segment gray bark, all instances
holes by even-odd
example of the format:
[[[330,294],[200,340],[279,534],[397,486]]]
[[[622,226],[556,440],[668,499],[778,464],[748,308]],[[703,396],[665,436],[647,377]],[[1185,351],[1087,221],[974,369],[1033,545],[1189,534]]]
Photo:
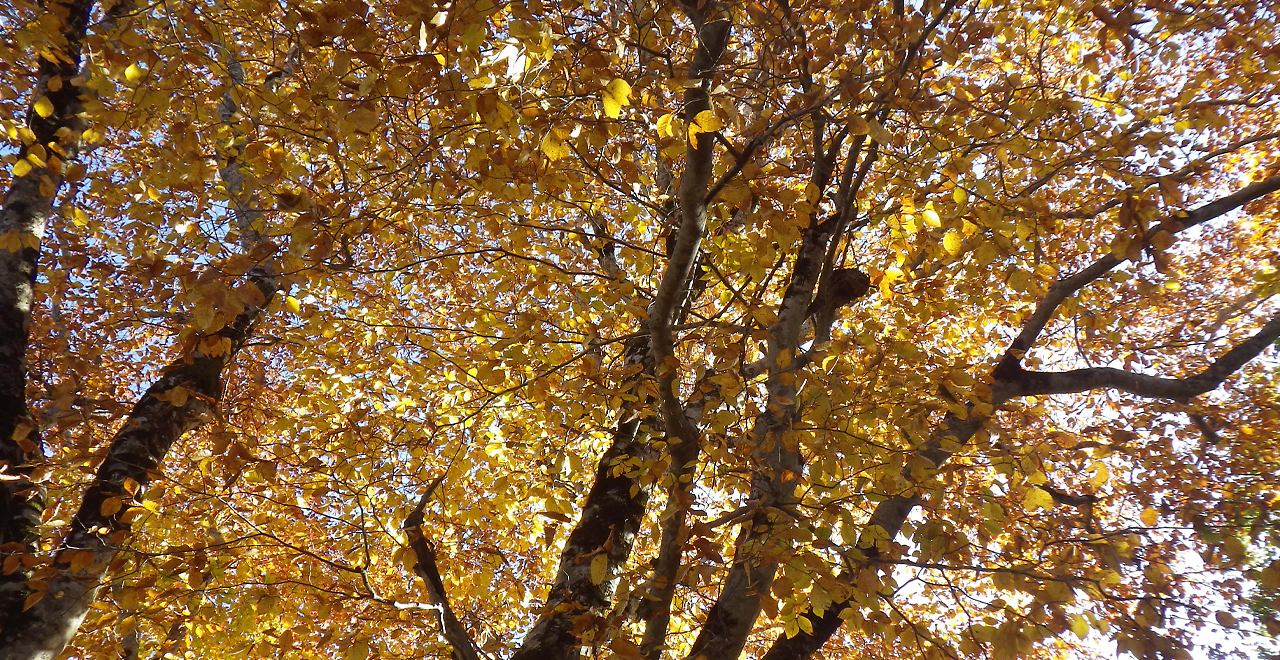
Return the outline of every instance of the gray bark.
[[[79,115],[84,109],[83,99],[91,92],[69,82],[79,74],[82,46],[93,4],[92,0],[50,2],[48,12],[59,19],[65,44],[57,61],[40,57],[35,95],[27,112],[27,126],[35,136],[33,143],[22,145],[17,156],[31,166],[30,171],[14,180],[6,194],[0,218],[0,236],[19,236],[24,244],[15,251],[0,248],[0,471],[21,477],[15,481],[0,482],[0,547],[9,544],[1,553],[29,551],[38,537],[37,527],[44,507],[42,487],[27,481],[34,463],[43,456],[40,434],[28,409],[26,397],[26,353],[40,247],[53,211],[54,200],[64,178],[65,166],[77,158],[85,122]],[[53,109],[46,118],[35,110],[38,99],[46,99]],[[23,575],[0,577],[2,583]],[[56,80],[57,91],[50,91],[50,81]],[[14,438],[17,429],[27,429],[19,438]]]
[[[474,641],[453,611],[439,572],[435,545],[425,537],[422,530],[425,507],[432,493],[433,487],[423,495],[416,509],[407,517],[404,527],[406,531],[410,547],[414,552],[416,561],[414,571],[425,581],[429,602],[439,609],[442,633],[451,646],[454,660],[480,660]]]
[[[261,215],[250,192],[243,191],[244,179],[234,155],[223,165],[223,181],[231,199],[234,220],[247,238],[241,245],[260,260],[245,276],[261,292],[261,305],[246,305],[243,312],[212,336],[230,341],[230,350],[209,356],[197,350],[171,363],[137,402],[114,438],[92,484],[87,489],[71,527],[56,556],[55,573],[44,580],[48,588],[36,590],[26,583],[11,579],[0,584],[0,660],[51,660],[59,655],[81,625],[120,547],[130,534],[126,501],[138,497],[159,469],[170,448],[185,433],[203,424],[223,394],[222,374],[227,365],[248,340],[280,285],[269,259],[274,250],[250,225]],[[239,111],[228,93],[220,109],[225,122]],[[234,85],[243,83],[243,73],[234,59],[230,64]],[[84,565],[84,552],[93,558],[84,569],[73,570],[73,564]],[[176,387],[185,389],[185,400],[172,398]]]
[[[1043,299],[993,371],[992,405],[996,407],[1022,396],[1083,392],[1095,389],[1115,389],[1150,398],[1186,399],[1211,391],[1280,338],[1280,315],[1274,317],[1250,338],[1235,346],[1200,373],[1180,378],[1160,378],[1108,368],[1085,369],[1059,373],[1027,372],[1021,366],[1021,358],[1048,324],[1061,304],[1085,286],[1109,272],[1124,261],[1108,255],[1075,274],[1058,281]],[[807,660],[844,624],[839,614],[852,605],[851,600],[833,603],[820,617],[811,612],[804,614],[814,632],[801,632],[793,637],[779,636],[762,660]],[[916,453],[940,468],[953,454],[943,446],[962,447],[986,420],[971,415],[966,421],[948,413],[930,440]],[[1182,218],[1176,232],[1221,216],[1249,202],[1280,190],[1280,175],[1250,185],[1232,194],[1198,208]],[[916,496],[897,495],[880,502],[867,524],[881,526],[892,539],[898,535],[907,518],[920,502]],[[863,548],[872,566],[878,554],[875,548]]]

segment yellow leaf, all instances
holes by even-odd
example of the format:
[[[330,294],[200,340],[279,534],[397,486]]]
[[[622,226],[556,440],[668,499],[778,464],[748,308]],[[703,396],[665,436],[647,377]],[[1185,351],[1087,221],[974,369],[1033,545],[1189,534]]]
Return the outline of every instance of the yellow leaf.
[[[130,83],[136,83],[142,79],[145,75],[145,70],[140,67],[135,63],[129,65],[124,72],[126,80]]]
[[[599,553],[592,558],[590,569],[590,575],[593,586],[602,584],[605,580],[607,572],[607,557],[605,553]]]
[[[555,161],[569,154],[569,150],[553,133],[549,132],[543,139],[540,146],[543,152],[549,160]]]
[[[620,114],[621,106],[613,97],[606,93],[601,95],[602,97],[602,101],[603,111],[606,117],[613,119],[619,118]]]
[[[1071,628],[1073,632],[1078,638],[1083,639],[1087,637],[1089,633],[1089,626],[1087,621],[1081,616],[1077,614],[1071,616]]]
[[[721,129],[724,125],[719,118],[710,110],[705,110],[698,113],[693,121],[690,125],[688,131],[690,141],[694,140],[698,134],[713,132]]]
[[[1026,509],[1030,511],[1036,510],[1041,508],[1048,509],[1053,508],[1053,498],[1048,492],[1040,488],[1032,487],[1027,492],[1023,500],[1023,504]]]
[[[939,215],[933,209],[927,208],[923,211],[923,215],[925,222],[925,224],[931,227],[938,228],[942,226]]]
[[[954,230],[949,230],[945,235],[943,241],[943,246],[946,251],[953,256],[959,254],[962,248],[962,243],[960,235]]]
[[[117,497],[112,496],[104,499],[100,506],[100,515],[108,517],[113,516],[121,510],[122,506],[122,501]]]
[[[860,116],[855,115],[849,122],[849,130],[851,135],[866,135],[869,131],[869,126],[865,119]]]
[[[1159,515],[1157,511],[1151,508],[1145,508],[1140,515],[1140,518],[1143,524],[1148,527],[1154,527],[1157,523],[1159,519]]]
[[[116,626],[116,633],[121,636],[126,636],[136,631],[138,624],[137,618],[135,615],[131,615],[119,620]]]
[[[629,96],[631,92],[631,86],[625,80],[619,79],[614,79],[606,88],[609,93],[616,98],[621,105],[629,105]]]
[[[14,178],[20,178],[27,175],[33,169],[31,163],[25,159],[16,162],[13,166],[12,170]]]
[[[1089,471],[1093,473],[1088,482],[1095,487],[1099,487],[1105,484],[1109,477],[1109,471],[1104,463],[1097,461],[1092,463]]]
[[[880,546],[888,543],[892,538],[883,526],[876,524],[870,524],[862,532],[859,539],[859,545],[865,547],[873,545]]]
[[[51,101],[46,96],[42,96],[33,103],[33,108],[38,115],[43,118],[48,118],[54,113],[55,109]]]
[[[658,120],[656,126],[659,135],[674,136],[673,126],[674,114],[669,114],[662,115]]]
[[[300,312],[300,302],[295,297],[291,296],[286,296],[285,301],[286,306],[288,310],[296,314]]]
[[[621,107],[629,105],[629,97],[631,90],[630,85],[625,81],[621,79],[614,79],[602,92],[601,96],[605,114],[610,118],[617,118],[620,114]]]

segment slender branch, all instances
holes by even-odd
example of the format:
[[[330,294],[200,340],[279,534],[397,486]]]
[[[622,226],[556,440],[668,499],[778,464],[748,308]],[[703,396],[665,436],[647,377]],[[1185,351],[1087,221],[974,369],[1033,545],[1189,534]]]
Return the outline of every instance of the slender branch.
[[[416,561],[414,568],[415,573],[421,577],[426,585],[428,602],[438,608],[442,633],[453,649],[453,659],[458,660],[480,660],[476,645],[467,631],[455,615],[450,604],[438,569],[436,548],[434,544],[424,536],[422,529],[424,512],[427,502],[440,481],[438,478],[421,497],[417,506],[405,520],[404,527],[408,537],[409,544],[415,555]]]
[[[1063,372],[1049,372],[1013,371],[1002,374],[1000,386],[1009,388],[1009,397],[1054,394],[1078,393],[1099,389],[1115,389],[1143,397],[1181,400],[1191,398],[1215,389],[1226,379],[1280,338],[1280,314],[1278,314],[1257,333],[1233,348],[1200,373],[1180,379],[1163,378],[1104,367],[1082,369]]]
[[[1076,274],[1055,282],[1010,347],[1007,356],[1017,360],[1030,348],[1051,319],[1061,304],[1085,286],[1096,280],[1126,260],[1108,254]],[[1204,205],[1175,220],[1177,224],[1167,230],[1176,233],[1219,217],[1255,200],[1280,190],[1280,174],[1242,188],[1237,192]],[[1149,241],[1161,228],[1152,228],[1144,238]]]

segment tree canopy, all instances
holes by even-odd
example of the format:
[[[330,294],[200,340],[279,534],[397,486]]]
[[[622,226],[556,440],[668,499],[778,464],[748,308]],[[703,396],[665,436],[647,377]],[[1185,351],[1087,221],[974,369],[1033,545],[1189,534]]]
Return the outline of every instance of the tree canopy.
[[[1193,657],[1256,653],[1280,632],[1280,361],[1280,6],[1254,0],[1044,1],[652,0],[395,0],[9,0],[0,16],[0,183],[6,192],[0,224],[0,659],[233,658],[680,659]]]

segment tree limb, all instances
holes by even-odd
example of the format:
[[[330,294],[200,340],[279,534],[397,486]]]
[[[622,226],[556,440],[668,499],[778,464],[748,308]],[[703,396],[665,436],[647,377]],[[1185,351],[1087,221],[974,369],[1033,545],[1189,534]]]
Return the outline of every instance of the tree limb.
[[[56,0],[48,4],[47,12],[58,24],[63,46],[38,57],[37,79],[25,123],[35,138],[29,144],[24,140],[17,153],[18,162],[28,169],[24,174],[15,167],[15,175],[6,194],[0,214],[0,235],[17,242],[16,249],[0,249],[0,473],[18,476],[17,480],[0,482],[0,546],[12,543],[3,552],[30,551],[38,537],[37,529],[44,506],[43,488],[28,480],[34,465],[43,455],[42,444],[35,420],[30,417],[26,397],[27,347],[40,248],[52,214],[55,197],[81,148],[81,136],[85,129],[84,102],[93,92],[70,81],[78,77],[93,0]],[[46,117],[34,109],[37,102],[48,103],[52,110]],[[56,91],[51,91],[50,82],[56,79]]]
[[[415,555],[416,560],[414,571],[423,579],[427,589],[428,602],[438,608],[442,633],[453,649],[453,659],[458,660],[480,660],[477,648],[466,629],[456,617],[451,607],[438,569],[436,549],[433,543],[423,535],[422,529],[425,507],[440,480],[438,478],[421,497],[417,506],[405,520],[404,527],[408,537],[409,544]]]
[[[1143,397],[1180,400],[1192,398],[1217,388],[1222,382],[1280,338],[1280,313],[1250,338],[1238,344],[1200,373],[1179,379],[1157,377],[1106,367],[1089,368],[1060,372],[1035,372],[1019,369],[1003,372],[1000,386],[1008,388],[1010,398],[1037,395],[1079,393],[1100,389],[1115,389]]]
[[[1087,369],[1055,374],[1027,372],[1020,366],[1020,358],[1047,324],[1053,313],[1066,298],[1119,264],[1121,260],[1108,255],[1077,274],[1059,281],[1051,290],[993,372],[992,406],[998,406],[1009,400],[1029,395],[1080,392],[1103,387],[1111,387],[1146,397],[1184,399],[1211,391],[1242,366],[1280,338],[1280,314],[1275,317],[1253,336],[1232,349],[1199,374],[1181,379],[1164,379],[1107,368]],[[849,607],[852,600],[832,604],[820,618],[811,612],[805,614],[814,632],[778,638],[762,660],[803,660],[812,656],[843,623],[839,613]],[[963,420],[949,412],[940,426],[916,454],[939,467],[947,461],[955,449],[967,442],[985,421],[970,408],[970,414]],[[1218,217],[1280,188],[1280,177],[1273,177],[1244,188],[1233,194],[1200,207],[1180,220],[1183,229]],[[878,504],[867,524],[881,527],[891,539],[897,536],[910,513],[920,502],[915,495],[894,495]],[[878,553],[873,547],[863,551],[873,563]]]
[[[191,345],[139,399],[111,443],[93,482],[88,488],[54,562],[55,573],[46,578],[47,589],[38,592],[21,582],[0,583],[0,660],[46,660],[57,656],[76,632],[95,599],[100,583],[131,531],[131,523],[138,510],[126,504],[141,497],[142,489],[152,480],[173,444],[185,433],[202,425],[214,413],[223,393],[222,372],[251,336],[279,286],[270,258],[276,247],[253,231],[253,242],[241,244],[258,263],[246,276],[262,296],[256,304],[245,304],[243,311],[223,327]],[[221,171],[234,174],[223,181],[232,196],[236,220],[246,228],[259,213],[250,193],[244,192],[233,155]],[[223,100],[224,122],[239,111],[229,96]],[[243,83],[243,73],[232,57],[230,67],[234,85]]]
[[[1006,353],[1006,358],[1021,359],[1021,354],[1029,350],[1062,303],[1081,289],[1125,261],[1112,255],[1107,255],[1074,275],[1059,280],[1052,285]],[[1178,224],[1167,230],[1176,233],[1219,217],[1255,200],[1280,190],[1280,174],[1249,185],[1232,194],[1204,205],[1175,220]],[[1162,228],[1152,228],[1145,236],[1144,243],[1152,238]]]

